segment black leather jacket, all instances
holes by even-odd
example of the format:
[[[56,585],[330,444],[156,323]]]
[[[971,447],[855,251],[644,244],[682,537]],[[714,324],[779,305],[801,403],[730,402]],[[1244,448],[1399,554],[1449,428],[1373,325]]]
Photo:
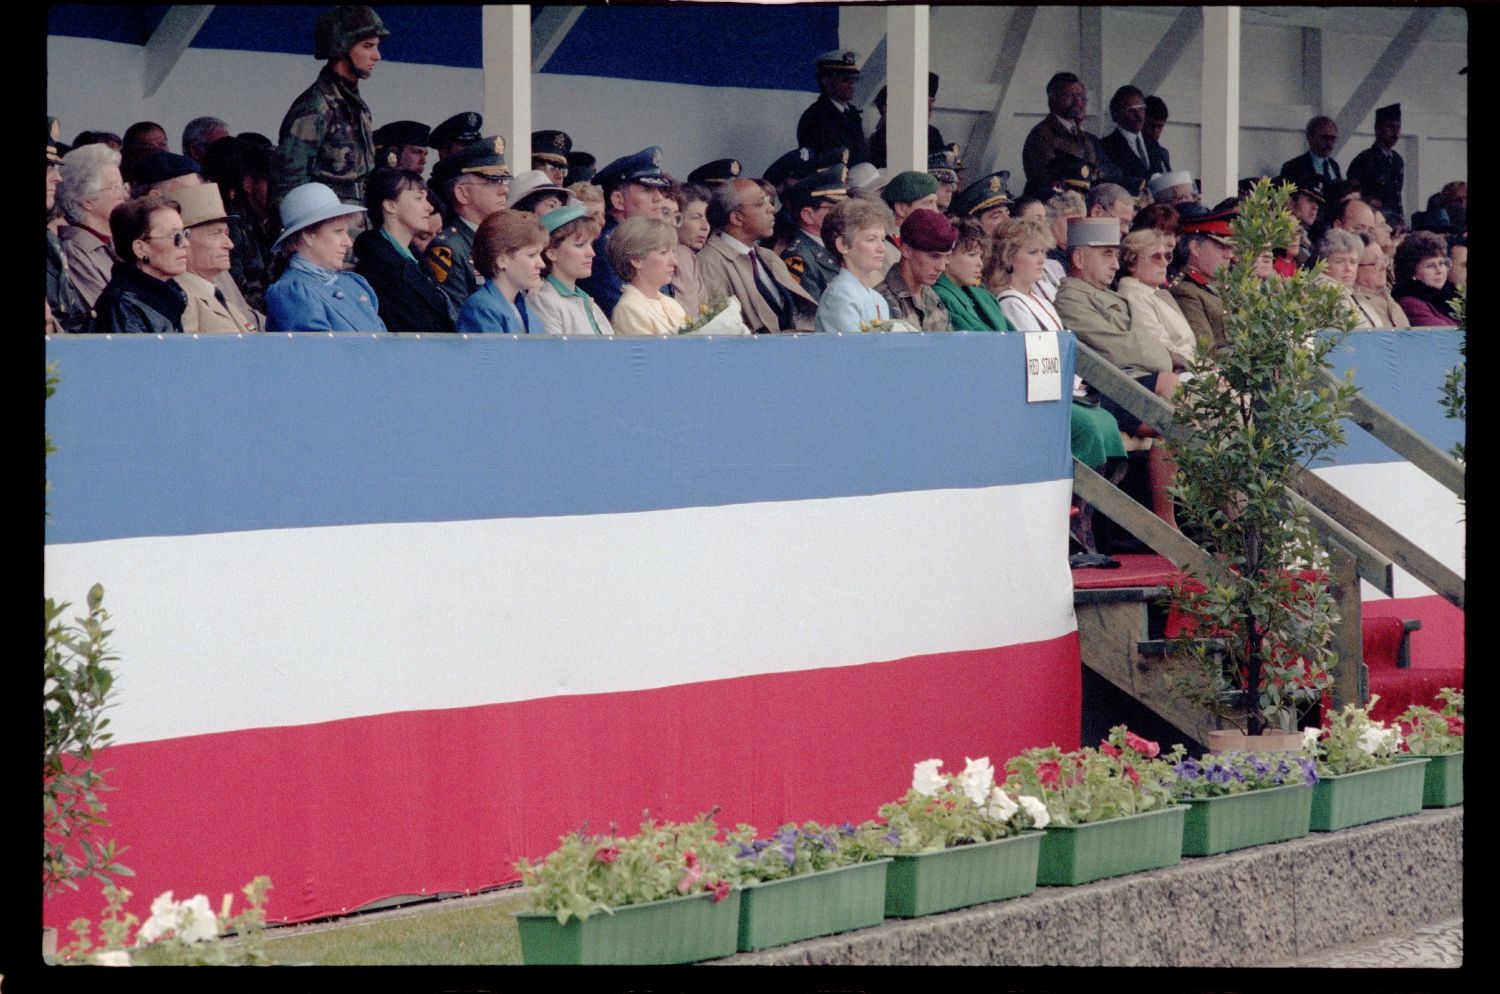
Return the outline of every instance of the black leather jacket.
[[[188,302],[186,292],[173,280],[159,280],[142,272],[133,263],[121,261],[114,265],[110,280],[96,302],[90,332],[104,334],[120,334],[135,333],[154,334],[183,332],[182,317]]]

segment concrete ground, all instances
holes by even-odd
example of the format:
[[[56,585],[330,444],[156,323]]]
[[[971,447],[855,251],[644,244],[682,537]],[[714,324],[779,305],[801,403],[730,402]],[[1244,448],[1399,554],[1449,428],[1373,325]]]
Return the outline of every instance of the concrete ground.
[[[1337,947],[1288,961],[1266,965],[1280,967],[1379,968],[1460,968],[1463,963],[1463,921],[1461,917],[1438,922],[1408,931]]]

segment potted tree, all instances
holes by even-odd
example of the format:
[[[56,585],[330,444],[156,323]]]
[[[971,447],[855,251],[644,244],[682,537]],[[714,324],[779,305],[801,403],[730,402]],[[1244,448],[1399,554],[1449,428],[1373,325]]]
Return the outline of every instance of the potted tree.
[[[1352,324],[1336,289],[1315,283],[1322,265],[1290,277],[1254,275],[1256,259],[1289,241],[1295,221],[1285,208],[1292,188],[1262,181],[1243,202],[1232,227],[1238,254],[1216,283],[1225,302],[1226,347],[1199,360],[1174,398],[1174,421],[1183,428],[1168,444],[1178,469],[1174,488],[1179,519],[1228,569],[1225,577],[1191,574],[1173,588],[1172,607],[1181,621],[1179,651],[1197,658],[1201,681],[1182,690],[1222,721],[1231,711],[1243,716],[1252,736],[1265,729],[1294,732],[1332,684],[1331,625],[1338,619],[1324,564],[1327,557],[1305,515],[1287,499],[1292,479],[1343,438],[1341,420],[1356,389],[1348,379],[1336,387],[1323,379],[1330,353]],[[1278,743],[1213,743],[1218,748],[1297,748],[1293,737]]]

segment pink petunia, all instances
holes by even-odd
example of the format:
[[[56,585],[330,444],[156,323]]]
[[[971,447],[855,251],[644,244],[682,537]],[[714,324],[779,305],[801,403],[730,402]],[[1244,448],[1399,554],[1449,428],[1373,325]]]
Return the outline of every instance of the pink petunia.
[[[1159,755],[1160,747],[1158,743],[1144,738],[1132,732],[1127,731],[1125,736],[1127,745],[1135,751],[1149,758],[1155,758]]]
[[[602,863],[613,863],[617,861],[621,852],[618,846],[611,846],[598,848],[593,856],[595,860]]]
[[[729,894],[731,889],[730,885],[727,881],[721,880],[716,883],[711,885],[707,885],[706,889],[711,891],[713,895],[712,901],[716,903],[725,899]]]

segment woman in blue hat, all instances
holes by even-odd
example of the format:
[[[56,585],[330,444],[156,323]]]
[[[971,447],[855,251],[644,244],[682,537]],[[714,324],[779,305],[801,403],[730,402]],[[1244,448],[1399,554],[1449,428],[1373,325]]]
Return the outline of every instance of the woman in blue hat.
[[[387,331],[378,311],[379,305],[376,293],[362,276],[344,270],[344,261],[353,243],[348,231],[351,216],[365,211],[364,207],[343,204],[328,186],[314,182],[295,187],[282,200],[280,208],[283,230],[272,249],[289,257],[285,272],[266,290],[267,331]]]

